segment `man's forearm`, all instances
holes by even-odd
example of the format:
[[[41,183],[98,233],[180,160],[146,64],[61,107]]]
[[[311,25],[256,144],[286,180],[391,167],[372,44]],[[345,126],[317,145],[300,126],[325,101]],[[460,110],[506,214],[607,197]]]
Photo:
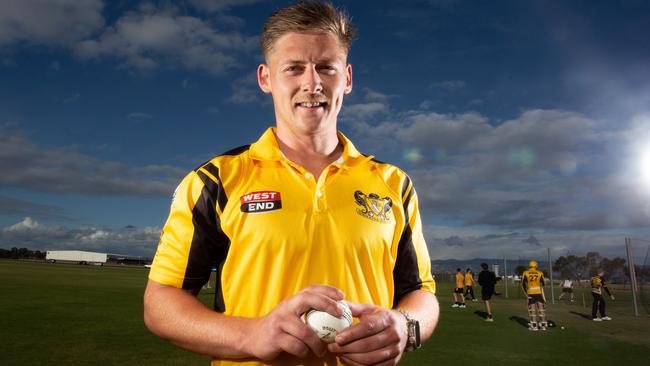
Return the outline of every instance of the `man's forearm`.
[[[246,328],[251,319],[231,317],[225,316],[209,308],[192,294],[183,290],[159,284],[149,280],[144,298],[144,318],[146,326],[155,334],[173,343],[178,346],[197,353],[219,357],[242,357],[249,356],[241,347],[244,342],[240,341],[246,333]]]
[[[400,302],[397,308],[408,312],[413,318],[418,320],[420,325],[420,332],[422,343],[432,335],[433,331],[437,325],[439,317],[439,306],[438,301],[435,295],[427,291],[419,290],[415,290],[406,295]]]

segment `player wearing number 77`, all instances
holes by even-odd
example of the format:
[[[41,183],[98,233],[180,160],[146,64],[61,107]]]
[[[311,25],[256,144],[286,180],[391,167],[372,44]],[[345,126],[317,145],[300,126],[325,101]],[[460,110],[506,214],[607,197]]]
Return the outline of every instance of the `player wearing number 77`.
[[[532,259],[529,264],[529,269],[522,274],[522,286],[527,296],[527,303],[530,322],[529,323],[529,330],[535,331],[547,329],[547,325],[545,313],[545,304],[546,302],[543,289],[544,283],[544,276],[542,271],[538,270],[538,263]]]
[[[183,348],[212,357],[212,365],[396,365],[405,351],[418,348],[432,333],[438,318],[438,304],[413,183],[403,170],[360,153],[346,136],[337,130],[337,118],[345,95],[352,91],[352,66],[346,61],[353,34],[349,16],[327,3],[302,1],[279,10],[266,21],[260,41],[265,62],[257,67],[259,89],[272,96],[276,122],[256,142],[223,153],[190,172],[177,188],[152,266],[144,299],[145,323],[153,333]],[[303,314],[313,308],[338,317],[344,315],[338,301],[345,300],[356,322],[336,335],[333,343],[325,343],[303,320]],[[213,309],[206,306],[195,297],[215,265],[217,274]]]

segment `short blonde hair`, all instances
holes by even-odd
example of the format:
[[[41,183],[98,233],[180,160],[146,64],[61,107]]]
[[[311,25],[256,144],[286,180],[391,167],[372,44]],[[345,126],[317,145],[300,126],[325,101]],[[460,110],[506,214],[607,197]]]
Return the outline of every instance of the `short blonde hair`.
[[[278,39],[287,33],[294,32],[298,33],[317,32],[329,32],[338,38],[339,42],[346,54],[348,54],[355,34],[355,31],[350,18],[344,10],[335,8],[332,3],[328,2],[314,1],[300,1],[298,3],[288,6],[277,11],[269,17],[263,28],[260,40],[261,47],[266,59],[272,50],[275,43]]]

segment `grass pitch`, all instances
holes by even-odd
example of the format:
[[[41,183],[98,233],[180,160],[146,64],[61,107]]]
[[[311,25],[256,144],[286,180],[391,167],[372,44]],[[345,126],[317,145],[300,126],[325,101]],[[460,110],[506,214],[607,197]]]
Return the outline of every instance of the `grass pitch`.
[[[209,365],[209,358],[181,350],[149,333],[142,321],[142,297],[148,269],[132,267],[101,267],[0,260],[0,365],[38,365],[43,364],[70,365],[92,364],[113,365]],[[531,332],[526,329],[527,312],[524,299],[515,287],[509,288],[510,298],[496,297],[493,302],[495,323],[486,323],[480,315],[484,308],[482,302],[469,302],[466,309],[452,309],[452,283],[438,283],[441,306],[441,321],[433,337],[419,351],[406,354],[401,365],[472,365],[573,364],[582,365],[643,364],[650,354],[650,319],[645,312],[638,318],[633,317],[629,291],[613,288],[617,301],[607,301],[608,313],[614,320],[598,323],[590,320],[590,297],[586,298],[588,308],[582,307],[582,293],[590,296],[584,287],[577,290],[575,304],[564,301],[549,306],[548,317],[559,325],[545,332]],[[199,296],[205,303],[211,304],[213,295],[208,291]]]

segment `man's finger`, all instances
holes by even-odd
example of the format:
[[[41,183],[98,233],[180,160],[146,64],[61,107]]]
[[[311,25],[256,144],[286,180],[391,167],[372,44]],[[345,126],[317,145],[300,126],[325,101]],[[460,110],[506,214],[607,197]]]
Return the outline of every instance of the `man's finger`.
[[[383,316],[368,316],[364,318],[362,317],[360,322],[349,327],[338,333],[335,339],[336,343],[340,345],[344,345],[359,339],[366,338],[381,332],[388,326],[388,319]]]
[[[394,365],[396,361],[396,358],[400,356],[400,352],[393,346],[379,349],[371,352],[353,353],[347,353],[341,356],[341,358],[345,364],[356,365],[381,365],[383,364]]]
[[[300,340],[289,334],[285,333],[277,336],[275,342],[278,348],[285,352],[298,357],[303,358],[307,357],[309,354],[310,348],[304,343]]]
[[[361,317],[362,315],[370,313],[376,310],[377,306],[371,304],[361,303],[346,301],[350,308],[353,317]]]
[[[343,313],[337,303],[345,298],[343,292],[333,286],[321,285],[312,285],[300,292],[290,299],[294,313],[299,316],[311,309],[315,309],[325,311],[336,316],[341,316]]]
[[[326,345],[310,327],[299,319],[292,319],[294,320],[282,322],[281,329],[285,332],[304,344],[315,354],[321,358],[326,352]]]

